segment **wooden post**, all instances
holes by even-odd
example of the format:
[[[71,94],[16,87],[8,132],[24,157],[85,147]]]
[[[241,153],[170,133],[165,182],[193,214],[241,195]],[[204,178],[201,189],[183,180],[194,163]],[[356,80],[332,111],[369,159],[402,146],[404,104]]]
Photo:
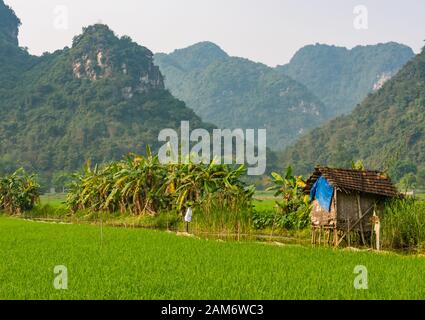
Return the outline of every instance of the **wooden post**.
[[[374,224],[374,229],[376,237],[376,247],[377,251],[380,251],[380,220],[376,213],[376,205],[375,203],[374,210],[374,214],[373,212],[374,220],[373,218]]]
[[[348,247],[351,247],[351,238],[350,234],[351,232],[350,221],[350,217],[348,217],[348,224],[347,235],[348,243]]]
[[[330,244],[331,230],[332,229],[327,229],[326,232],[326,241],[328,247]]]
[[[334,201],[335,215],[335,219],[333,229],[334,235],[334,244],[335,248],[338,247],[339,243],[338,245],[338,192],[336,187],[334,190]]]
[[[380,251],[380,223],[379,218],[378,216],[378,221],[376,225],[375,224],[376,239],[376,243],[377,251]]]
[[[334,246],[337,248],[339,246],[338,237],[338,231],[335,225],[334,230]]]
[[[362,220],[362,215],[363,217],[361,206],[361,202],[360,193],[357,193],[357,197],[358,211],[358,218]],[[362,243],[364,246],[366,243],[364,233],[363,225],[363,221],[360,221],[360,228]]]
[[[319,230],[319,246],[321,246],[322,232],[322,225]]]

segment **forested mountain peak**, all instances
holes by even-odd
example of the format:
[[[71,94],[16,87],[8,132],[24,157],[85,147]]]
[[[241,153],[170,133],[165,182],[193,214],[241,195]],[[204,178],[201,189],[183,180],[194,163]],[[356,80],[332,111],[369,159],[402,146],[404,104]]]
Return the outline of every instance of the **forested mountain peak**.
[[[153,53],[148,49],[139,45],[126,36],[118,38],[107,25],[97,24],[83,29],[83,33],[75,37],[70,52],[72,63],[73,74],[75,78],[80,79],[85,78],[94,81],[106,78],[113,78],[122,80],[124,85],[123,89],[126,95],[130,96],[135,92],[140,92],[158,89],[164,89],[164,81],[158,67],[153,64]]]
[[[394,42],[373,45],[357,46],[351,49],[323,44],[308,45],[300,49],[286,66],[278,66],[278,70],[303,84],[324,102],[334,116],[342,114],[349,114],[368,94],[381,88],[386,81],[396,74],[405,63],[414,57],[414,53],[412,49],[404,45]]]
[[[167,55],[162,53],[155,55],[155,58],[158,63],[166,63],[175,67],[181,70],[190,71],[204,68],[215,62],[219,61],[223,61],[229,58],[228,54],[216,44],[208,41],[200,42],[183,49],[178,49],[171,53]]]
[[[342,114],[348,114],[370,93],[380,89],[415,54],[409,47],[393,42],[367,46],[358,46],[352,49],[320,44],[306,46],[299,50],[288,65],[273,68],[243,58],[231,57],[215,44],[208,42],[202,42],[186,48],[177,50],[170,54],[155,54],[155,60],[165,77],[165,85],[176,96],[184,101],[204,119],[221,127],[264,127],[268,129],[270,147],[276,150],[281,150],[293,142],[302,134],[330,119]]]
[[[296,139],[301,133],[322,123],[326,117],[326,109],[319,99],[309,92],[305,86],[263,64],[254,62],[248,59],[230,56],[215,44],[208,42],[202,42],[186,48],[177,50],[170,54],[156,54],[155,59],[166,79],[166,86],[177,97],[183,101],[206,121],[213,123],[222,128],[266,128],[268,132],[268,144],[271,149],[281,150]]]
[[[23,72],[27,70],[33,66],[37,58],[30,56],[26,50],[19,47],[18,38],[19,28],[21,22],[12,9],[5,4],[3,0],[0,0],[0,97],[4,94],[7,95],[9,90],[17,85],[17,82]]]
[[[11,42],[16,45],[18,45],[18,37],[19,27],[21,23],[19,19],[14,12],[9,6],[5,4],[3,0],[0,0],[0,42],[3,39],[7,41]]]

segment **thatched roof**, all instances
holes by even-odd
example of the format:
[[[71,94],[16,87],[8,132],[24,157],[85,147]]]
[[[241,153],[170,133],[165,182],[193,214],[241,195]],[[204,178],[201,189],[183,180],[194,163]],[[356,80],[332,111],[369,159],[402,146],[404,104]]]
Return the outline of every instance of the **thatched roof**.
[[[316,181],[321,176],[325,177],[330,184],[335,188],[344,192],[349,193],[353,192],[353,191],[389,197],[397,197],[399,194],[395,186],[387,176],[381,172],[377,171],[367,171],[344,169],[336,169],[325,167],[316,167],[315,171],[311,177],[307,181],[307,185],[305,189],[305,193],[310,193],[311,189]]]

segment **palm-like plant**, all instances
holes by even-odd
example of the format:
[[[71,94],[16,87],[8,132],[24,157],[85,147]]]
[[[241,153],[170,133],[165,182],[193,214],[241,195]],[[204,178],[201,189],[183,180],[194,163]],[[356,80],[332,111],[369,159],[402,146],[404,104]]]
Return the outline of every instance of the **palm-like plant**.
[[[289,166],[284,174],[272,173],[272,181],[274,185],[266,190],[271,191],[275,191],[275,196],[282,200],[276,201],[278,211],[273,222],[273,227],[277,226],[278,227],[290,229],[302,229],[308,226],[311,206],[309,196],[303,194],[303,189],[305,188],[306,184],[301,176],[294,176],[293,174],[292,167]]]
[[[39,200],[40,193],[39,192],[39,187],[34,175],[29,175],[21,168],[12,174],[7,176],[0,177],[0,210],[4,210],[8,213],[13,215],[17,214],[21,214],[25,211],[31,210]]]
[[[208,165],[188,163],[184,164],[161,164],[158,157],[148,148],[146,157],[132,154],[122,161],[112,163],[92,169],[88,162],[81,175],[75,175],[68,197],[68,204],[73,211],[88,209],[98,211],[129,213],[136,215],[154,215],[162,211],[175,211],[180,213],[189,204],[207,209],[219,204],[226,207],[245,208],[250,205],[254,191],[241,182],[240,178],[245,172],[245,167],[241,167],[234,169],[229,166],[212,163]]]
[[[275,197],[278,197],[282,199],[282,201],[277,201],[276,203],[282,211],[284,213],[288,214],[297,210],[300,205],[308,203],[309,199],[303,195],[302,190],[306,185],[306,184],[301,176],[294,176],[293,171],[290,165],[286,170],[285,174],[281,175],[277,173],[272,173],[272,181],[274,185],[266,190],[271,191],[275,191]]]

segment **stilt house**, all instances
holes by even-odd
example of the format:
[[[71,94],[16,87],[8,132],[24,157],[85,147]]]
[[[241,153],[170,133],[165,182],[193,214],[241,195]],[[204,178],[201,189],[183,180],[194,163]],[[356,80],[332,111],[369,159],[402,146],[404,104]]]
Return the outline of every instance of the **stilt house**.
[[[325,167],[317,167],[312,176],[308,179],[305,192],[310,195],[312,202],[312,240],[313,244],[329,243],[338,246],[345,241],[349,245],[360,242],[364,245],[375,245],[379,250],[379,218],[386,200],[399,196],[398,191],[389,178],[381,172],[329,168]]]

